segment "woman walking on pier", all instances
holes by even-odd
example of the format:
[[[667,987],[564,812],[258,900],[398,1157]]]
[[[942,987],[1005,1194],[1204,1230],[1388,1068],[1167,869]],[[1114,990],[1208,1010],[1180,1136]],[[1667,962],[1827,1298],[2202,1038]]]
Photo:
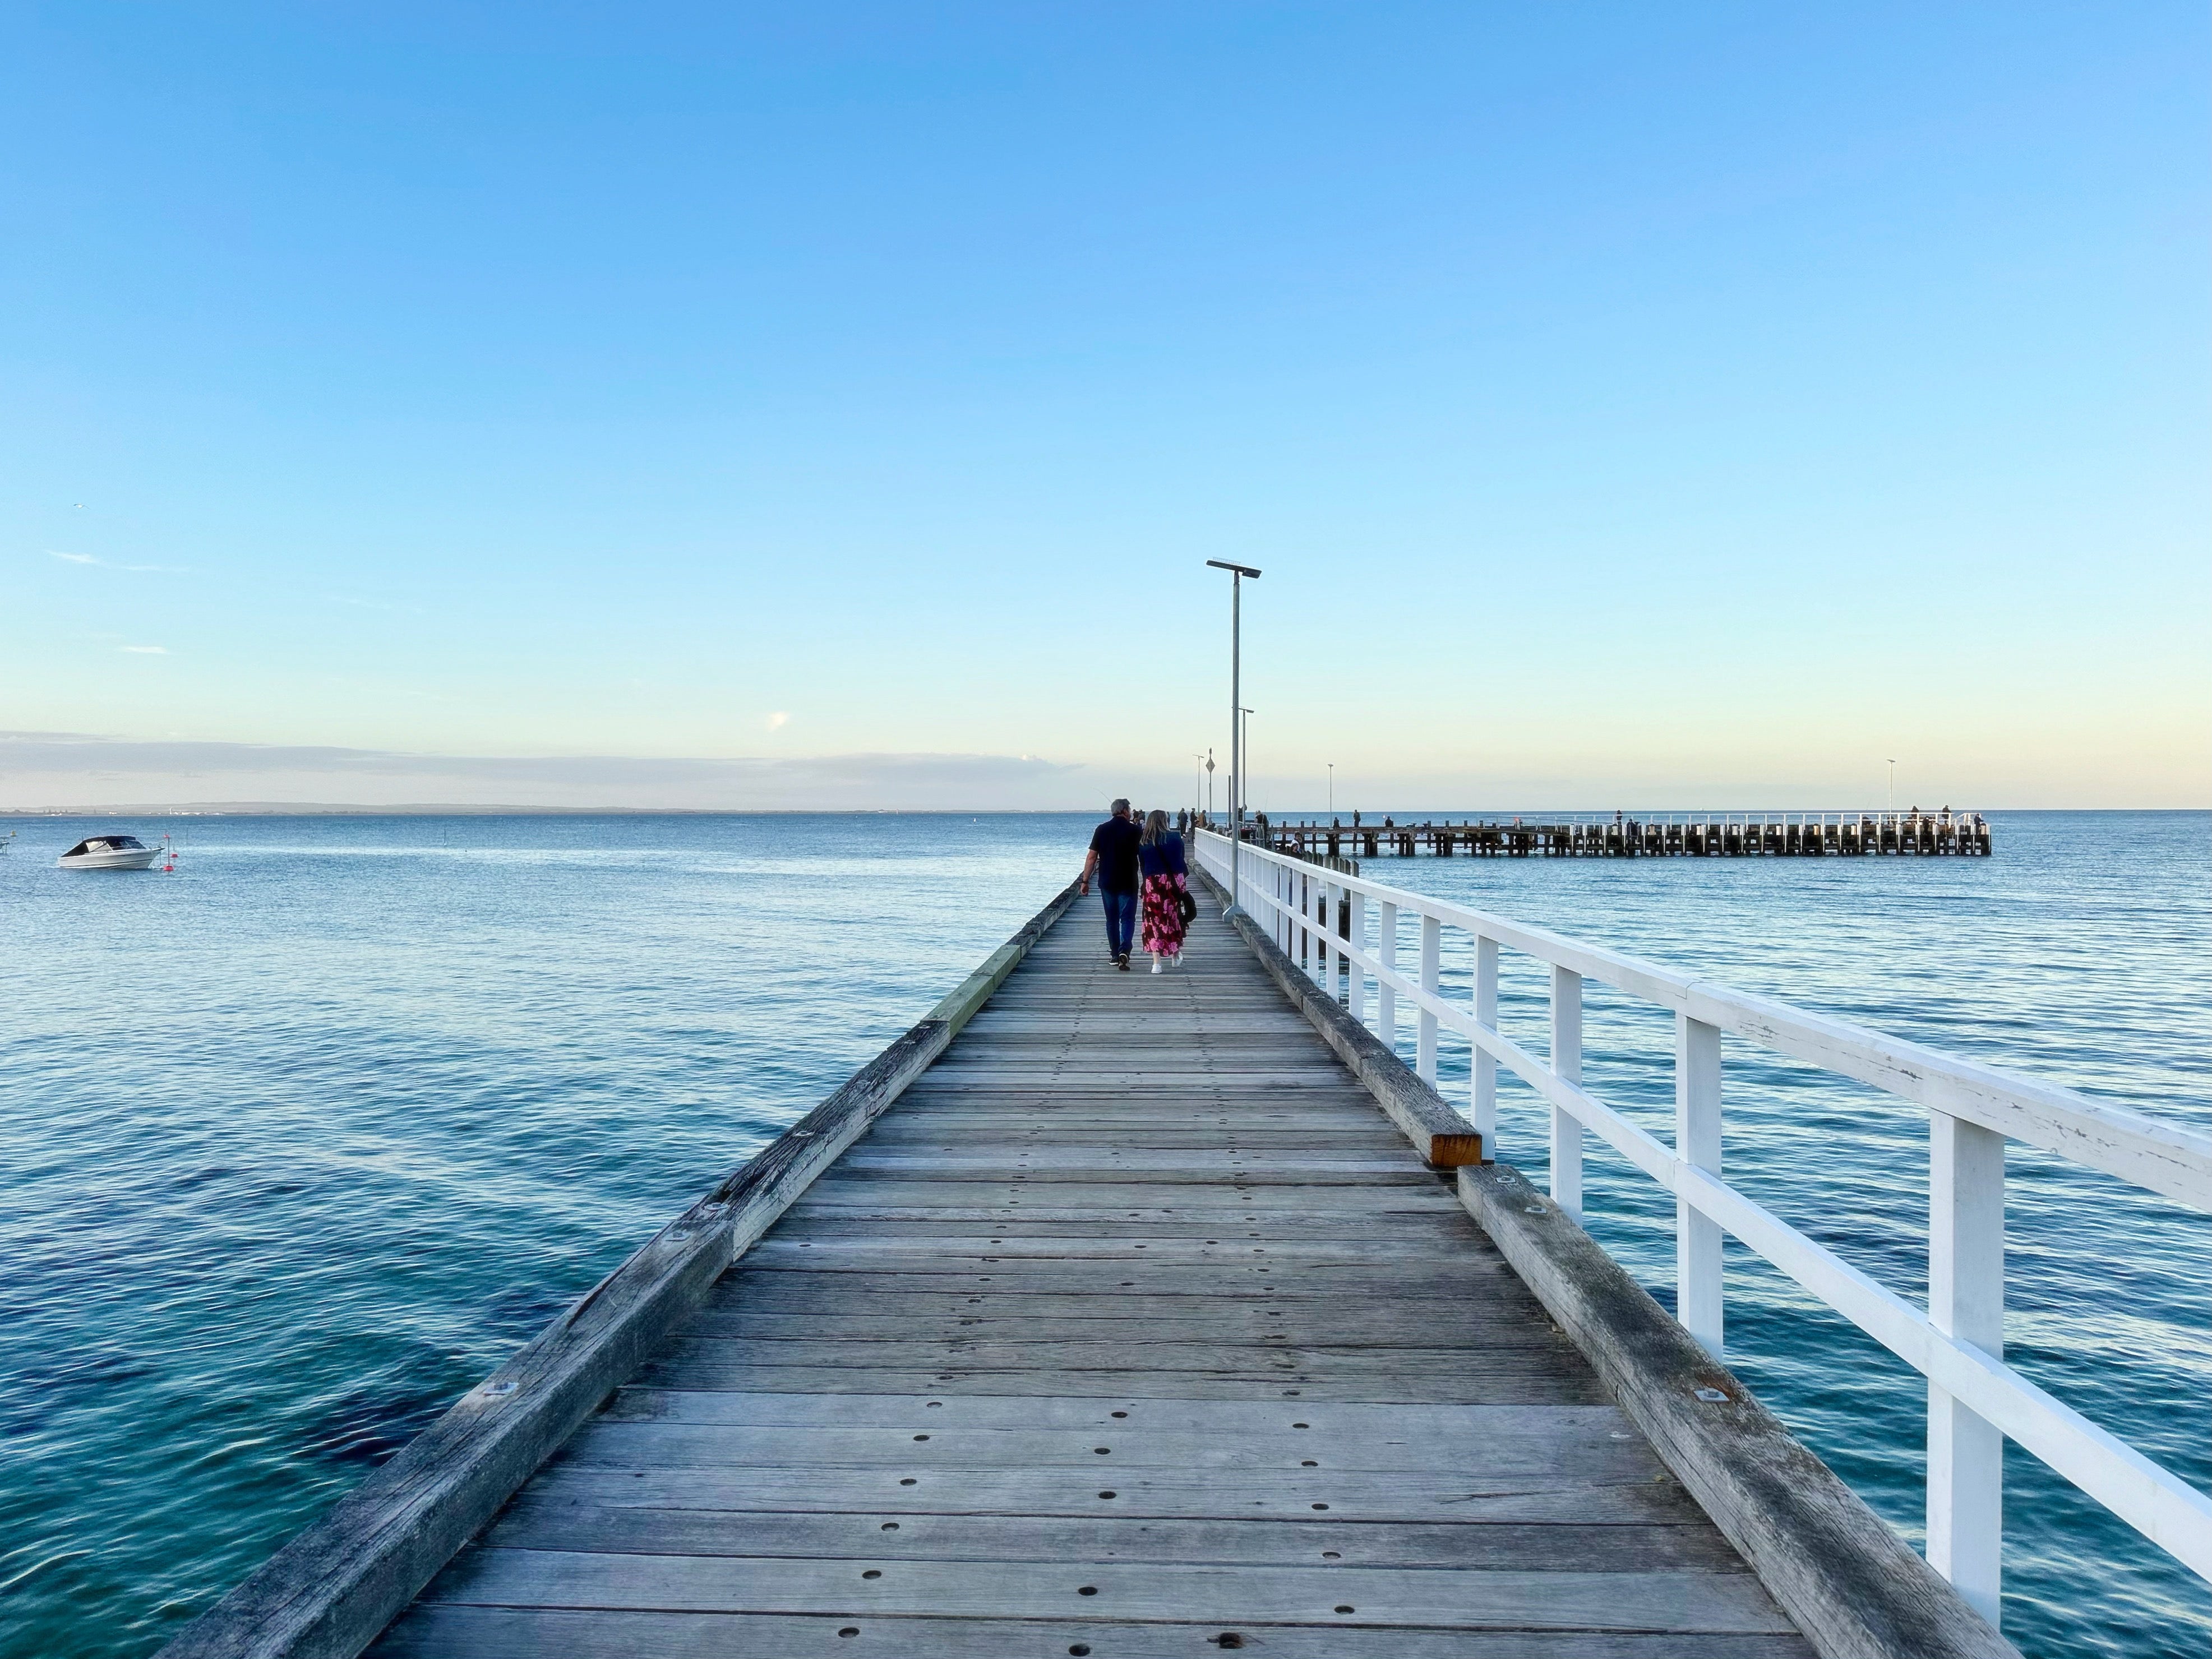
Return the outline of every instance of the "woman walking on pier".
[[[1156,809],[1147,816],[1139,849],[1143,877],[1141,925],[1141,945],[1152,957],[1152,972],[1160,973],[1164,963],[1178,966],[1189,918],[1196,913],[1188,891],[1188,871],[1182,837],[1169,828],[1166,811]]]

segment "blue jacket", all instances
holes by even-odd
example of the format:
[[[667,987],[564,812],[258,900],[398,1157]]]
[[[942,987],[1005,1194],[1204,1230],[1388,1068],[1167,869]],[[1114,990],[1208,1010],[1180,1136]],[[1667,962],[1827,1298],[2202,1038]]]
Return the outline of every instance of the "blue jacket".
[[[1142,872],[1147,878],[1163,873],[1187,877],[1188,870],[1183,843],[1180,836],[1172,831],[1164,832],[1155,844],[1141,845],[1139,849]]]

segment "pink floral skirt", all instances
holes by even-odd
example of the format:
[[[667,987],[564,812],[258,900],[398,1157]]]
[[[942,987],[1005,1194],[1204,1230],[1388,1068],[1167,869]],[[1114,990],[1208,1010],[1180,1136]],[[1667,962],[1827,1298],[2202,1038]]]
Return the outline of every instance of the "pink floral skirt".
[[[1160,874],[1145,877],[1141,894],[1140,946],[1146,951],[1163,956],[1174,956],[1181,952],[1187,931],[1180,907],[1180,896],[1187,889],[1186,878],[1181,875]]]

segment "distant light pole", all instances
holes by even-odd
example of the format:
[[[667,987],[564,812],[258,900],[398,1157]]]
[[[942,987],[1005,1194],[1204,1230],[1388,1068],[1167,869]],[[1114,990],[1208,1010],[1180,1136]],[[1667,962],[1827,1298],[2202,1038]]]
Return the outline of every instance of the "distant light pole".
[[[1887,760],[1888,769],[1888,808],[1891,813],[1894,813],[1894,771],[1896,762],[1893,757]]]
[[[1192,758],[1200,763],[1201,769],[1199,774],[1199,788],[1202,791],[1205,784],[1204,763],[1207,761],[1208,757],[1192,750]],[[1194,792],[1193,811],[1194,817],[1198,810],[1197,795]]]
[[[1328,763],[1328,799],[1329,813],[1333,820],[1334,815],[1334,794],[1333,790],[1334,763]]]
[[[1259,578],[1262,573],[1259,569],[1224,561],[1207,560],[1206,566],[1230,571],[1232,580],[1232,659],[1231,672],[1232,750],[1230,779],[1229,813],[1232,842],[1237,839],[1241,830],[1244,805],[1250,795],[1246,775],[1249,765],[1243,749],[1241,714],[1250,713],[1241,705],[1241,581],[1244,577]]]
[[[1210,748],[1206,756],[1205,763],[1207,819],[1210,826],[1213,813],[1213,775],[1217,766]]]

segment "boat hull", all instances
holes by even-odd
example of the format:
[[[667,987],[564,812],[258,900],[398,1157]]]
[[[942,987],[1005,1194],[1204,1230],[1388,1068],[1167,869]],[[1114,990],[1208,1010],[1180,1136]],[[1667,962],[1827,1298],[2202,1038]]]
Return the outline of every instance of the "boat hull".
[[[74,855],[64,855],[57,860],[60,868],[77,870],[143,871],[150,867],[159,854],[159,848],[141,848],[131,849],[112,849]]]

